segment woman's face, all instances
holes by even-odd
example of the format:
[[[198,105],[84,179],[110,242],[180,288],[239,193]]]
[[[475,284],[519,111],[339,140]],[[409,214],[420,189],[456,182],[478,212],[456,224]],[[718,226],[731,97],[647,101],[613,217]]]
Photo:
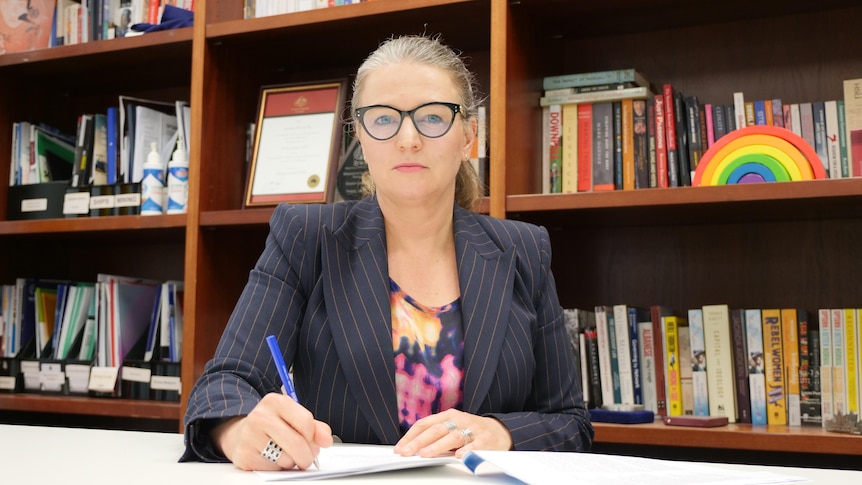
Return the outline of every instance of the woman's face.
[[[437,138],[431,138],[421,135],[411,118],[405,115],[397,134],[386,140],[379,140],[372,137],[360,126],[357,132],[370,173],[376,187],[378,199],[382,202],[404,204],[433,202],[450,203],[454,200],[455,179],[461,163],[469,158],[470,149],[474,140],[474,132],[461,114],[455,114],[452,126],[445,134]],[[445,71],[435,67],[400,63],[380,67],[369,73],[362,91],[361,106],[384,105],[403,111],[412,110],[426,103],[439,102],[460,104],[456,88],[450,75]],[[369,126],[373,119],[386,121],[368,116],[365,121]],[[440,120],[435,116],[430,121]]]

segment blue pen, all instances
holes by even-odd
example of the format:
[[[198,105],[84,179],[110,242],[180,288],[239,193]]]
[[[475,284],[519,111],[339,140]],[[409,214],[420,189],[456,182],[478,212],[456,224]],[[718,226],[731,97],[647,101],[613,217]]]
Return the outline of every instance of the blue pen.
[[[300,403],[291,379],[281,351],[274,335],[270,335],[265,339],[268,345],[283,385],[283,392],[289,396],[298,403]],[[320,468],[318,458],[315,457],[313,464],[319,469]]]

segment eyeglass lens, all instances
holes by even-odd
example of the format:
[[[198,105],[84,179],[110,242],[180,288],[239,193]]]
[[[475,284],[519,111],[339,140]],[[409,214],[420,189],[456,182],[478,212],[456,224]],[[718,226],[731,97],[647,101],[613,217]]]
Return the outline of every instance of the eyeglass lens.
[[[431,103],[417,108],[411,112],[407,112],[413,120],[414,125],[419,133],[428,138],[435,138],[443,136],[449,129],[453,123],[455,115],[454,111],[450,106],[440,103]],[[362,113],[362,123],[368,133],[373,137],[379,140],[385,140],[393,137],[400,129],[402,122],[402,113],[394,108],[383,106],[373,106]]]

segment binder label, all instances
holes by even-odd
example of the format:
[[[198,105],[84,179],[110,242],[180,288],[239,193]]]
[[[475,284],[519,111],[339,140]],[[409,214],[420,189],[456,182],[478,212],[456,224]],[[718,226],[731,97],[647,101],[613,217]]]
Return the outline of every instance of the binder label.
[[[116,194],[115,199],[115,207],[136,207],[140,206],[141,202],[141,198],[140,193],[136,193]]]
[[[90,194],[87,192],[74,192],[72,193],[66,193],[64,197],[63,214],[89,214],[89,202]]]
[[[70,393],[87,393],[90,373],[90,365],[72,364],[66,364],[66,373],[68,380],[68,389]]]
[[[16,387],[16,376],[0,376],[0,390],[14,391]]]
[[[89,384],[89,390],[100,392],[114,392],[118,375],[119,367],[94,367],[91,368]]]
[[[98,196],[90,196],[89,201],[89,205],[90,209],[99,209],[114,208],[115,204],[115,195],[100,195]]]
[[[155,390],[174,391],[181,392],[181,380],[179,377],[171,376],[165,376],[153,375],[150,384],[150,389]]]
[[[150,369],[134,367],[130,367],[124,366],[122,369],[122,380],[134,382],[138,382],[147,383],[150,381],[151,373]]]
[[[25,199],[21,200],[21,213],[32,212],[43,212],[47,210],[48,204],[48,198],[37,198],[35,199]]]

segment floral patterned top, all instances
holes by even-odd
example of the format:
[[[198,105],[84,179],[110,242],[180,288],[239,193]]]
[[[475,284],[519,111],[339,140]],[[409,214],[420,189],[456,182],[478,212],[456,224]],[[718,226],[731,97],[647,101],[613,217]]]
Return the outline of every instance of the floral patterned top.
[[[464,343],[460,305],[459,300],[440,307],[429,307],[421,304],[405,293],[394,281],[390,280],[390,295],[392,318],[392,334],[395,363],[395,377],[401,432],[406,432],[418,419],[453,408],[461,409],[463,401],[463,349]]]

